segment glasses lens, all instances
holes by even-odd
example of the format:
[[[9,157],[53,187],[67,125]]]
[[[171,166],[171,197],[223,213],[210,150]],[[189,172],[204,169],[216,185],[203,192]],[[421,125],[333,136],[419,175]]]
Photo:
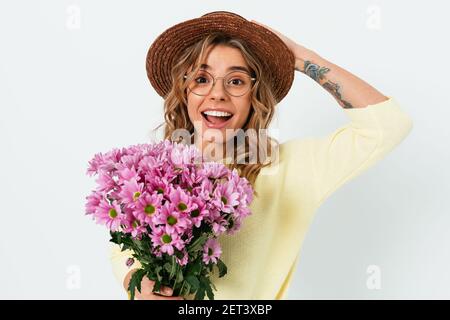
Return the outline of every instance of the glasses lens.
[[[240,96],[243,95],[249,91],[251,87],[251,78],[247,73],[236,71],[237,72],[232,72],[227,75],[224,80],[225,87],[227,91],[230,95],[236,96]]]
[[[247,73],[243,72],[236,71],[228,74],[223,78],[225,89],[230,95],[235,96],[239,96],[243,95],[249,91],[251,87],[252,83],[251,77]],[[199,70],[195,76],[193,77],[188,86],[189,90],[198,95],[208,95],[213,85],[214,80],[211,74],[204,70]]]
[[[213,79],[211,75],[207,72],[203,70],[199,70],[195,76],[193,78],[189,84],[189,89],[194,93],[198,95],[207,95],[212,86],[213,82]]]

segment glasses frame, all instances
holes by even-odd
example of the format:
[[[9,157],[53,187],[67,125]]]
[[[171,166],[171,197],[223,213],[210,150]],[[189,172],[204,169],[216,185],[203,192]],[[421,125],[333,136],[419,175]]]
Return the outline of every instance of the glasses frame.
[[[187,90],[188,89],[194,94],[200,96],[208,96],[215,85],[217,81],[217,79],[222,79],[222,84],[226,93],[234,97],[240,97],[244,95],[250,91],[253,87],[254,83],[256,80],[256,78],[251,76],[248,72],[238,70],[234,70],[227,73],[225,76],[221,77],[215,77],[209,72],[203,69],[198,69],[209,74],[213,80],[213,83],[208,92],[207,94],[201,95],[192,91],[188,86]],[[228,92],[228,91],[223,80],[230,74],[234,72],[238,72],[243,73],[249,76],[250,77],[251,85],[247,91],[240,95],[234,95]],[[187,80],[187,75],[186,74],[182,77]],[[195,82],[195,79],[190,80]]]

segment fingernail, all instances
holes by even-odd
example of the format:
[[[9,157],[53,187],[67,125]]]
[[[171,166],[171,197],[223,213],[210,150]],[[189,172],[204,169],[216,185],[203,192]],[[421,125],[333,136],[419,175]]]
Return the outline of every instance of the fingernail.
[[[164,293],[168,295],[172,295],[173,291],[172,289],[168,288],[164,288]]]

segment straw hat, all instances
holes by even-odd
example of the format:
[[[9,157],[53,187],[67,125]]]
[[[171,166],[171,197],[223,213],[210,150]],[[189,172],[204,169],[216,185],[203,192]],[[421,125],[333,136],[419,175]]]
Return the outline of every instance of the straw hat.
[[[252,52],[256,55],[263,64],[264,71],[271,74],[272,86],[277,102],[281,101],[288,92],[293,82],[294,76],[295,58],[292,52],[278,36],[268,29],[249,21],[237,14],[225,11],[215,11],[203,15],[199,18],[184,21],[171,27],[158,36],[149,48],[146,60],[147,75],[151,84],[160,96],[165,98],[172,86],[171,69],[175,58],[187,48],[213,32],[222,32],[228,35],[236,37],[244,41]]]

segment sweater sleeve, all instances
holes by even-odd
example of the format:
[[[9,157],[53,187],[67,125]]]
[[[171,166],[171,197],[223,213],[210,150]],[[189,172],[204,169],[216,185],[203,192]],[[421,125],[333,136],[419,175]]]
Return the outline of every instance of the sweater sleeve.
[[[315,138],[311,140],[311,154],[315,179],[315,202],[317,208],[334,192],[345,183],[357,176],[380,160],[404,140],[413,127],[411,116],[404,112],[394,97],[389,97],[385,101],[362,108],[343,109],[350,120],[348,124],[338,128],[330,134],[324,137]]]
[[[112,265],[112,269],[114,276],[118,282],[121,288],[123,288],[123,282],[126,275],[129,271],[135,268],[140,268],[141,264],[135,259],[134,263],[129,268],[126,264],[126,262],[129,258],[133,258],[131,250],[122,251],[119,245],[111,243],[110,250],[110,260]]]

